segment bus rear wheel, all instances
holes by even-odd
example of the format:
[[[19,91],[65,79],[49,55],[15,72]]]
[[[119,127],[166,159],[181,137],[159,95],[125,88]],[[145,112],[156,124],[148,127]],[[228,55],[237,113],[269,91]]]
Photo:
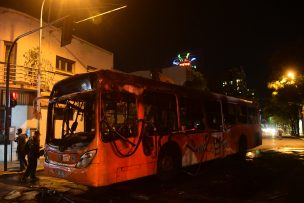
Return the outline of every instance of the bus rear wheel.
[[[172,145],[173,146],[168,146],[163,148],[160,152],[160,154],[158,160],[158,166],[157,170],[158,178],[162,181],[168,181],[172,180],[177,177],[181,170],[181,165],[182,167],[181,160],[181,154],[179,148],[178,150],[178,146]]]

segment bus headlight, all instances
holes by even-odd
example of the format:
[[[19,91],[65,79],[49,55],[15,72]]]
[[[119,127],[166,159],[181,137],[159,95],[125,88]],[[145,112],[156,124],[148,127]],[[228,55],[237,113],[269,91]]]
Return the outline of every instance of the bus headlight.
[[[96,153],[97,150],[91,150],[93,151],[89,151],[83,154],[80,159],[78,163],[76,164],[76,168],[84,168],[88,166],[91,162],[94,157],[95,157]]]

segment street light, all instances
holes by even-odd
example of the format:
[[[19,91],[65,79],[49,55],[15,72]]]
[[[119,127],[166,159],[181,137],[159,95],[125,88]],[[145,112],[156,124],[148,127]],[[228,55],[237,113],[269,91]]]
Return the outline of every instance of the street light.
[[[292,70],[288,70],[286,73],[286,74],[283,78],[285,81],[284,82],[289,85],[293,85],[295,84],[296,76],[296,72]]]
[[[295,78],[295,72],[291,70],[287,71],[287,76],[289,79],[294,80]]]
[[[39,61],[38,65],[37,80],[37,98],[40,97],[41,93],[40,91],[41,85],[41,53],[42,35],[42,29],[39,30]],[[42,3],[40,13],[40,29],[43,26],[43,12],[44,8],[45,0],[43,0]],[[37,116],[40,112],[40,102],[38,101],[36,108]],[[38,116],[37,123],[37,128],[40,132],[40,120]]]

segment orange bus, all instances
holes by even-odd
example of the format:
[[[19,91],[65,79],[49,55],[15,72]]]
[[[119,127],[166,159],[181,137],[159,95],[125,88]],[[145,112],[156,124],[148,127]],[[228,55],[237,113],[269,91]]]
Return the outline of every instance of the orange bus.
[[[65,179],[78,183],[90,186],[102,186],[156,174],[162,179],[171,178],[183,167],[192,165],[234,154],[244,157],[248,149],[253,148],[261,144],[261,133],[259,111],[257,106],[254,102],[213,93],[204,92],[184,87],[156,81],[136,76],[105,70],[95,72],[76,75],[56,83],[50,95],[47,119],[47,129],[45,149],[45,170],[48,175]]]

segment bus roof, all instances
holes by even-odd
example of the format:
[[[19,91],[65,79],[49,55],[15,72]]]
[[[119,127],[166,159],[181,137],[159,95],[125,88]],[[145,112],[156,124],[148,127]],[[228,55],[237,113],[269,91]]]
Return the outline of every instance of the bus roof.
[[[192,88],[168,83],[154,80],[116,71],[108,70],[101,70],[93,72],[80,74],[78,74],[62,80],[56,83],[53,88],[52,92],[51,97],[57,95],[54,95],[54,90],[71,93],[71,91],[63,91],[66,89],[72,89],[76,92],[83,90],[79,87],[85,83],[87,88],[96,88],[93,84],[100,83],[110,83],[120,85],[126,84],[152,91],[167,93],[178,94],[184,96],[199,97],[203,96],[206,98],[210,97],[215,98],[219,100],[225,100],[230,102],[245,103],[251,104],[255,102],[247,100],[212,92],[208,91],[204,91],[197,89]]]

